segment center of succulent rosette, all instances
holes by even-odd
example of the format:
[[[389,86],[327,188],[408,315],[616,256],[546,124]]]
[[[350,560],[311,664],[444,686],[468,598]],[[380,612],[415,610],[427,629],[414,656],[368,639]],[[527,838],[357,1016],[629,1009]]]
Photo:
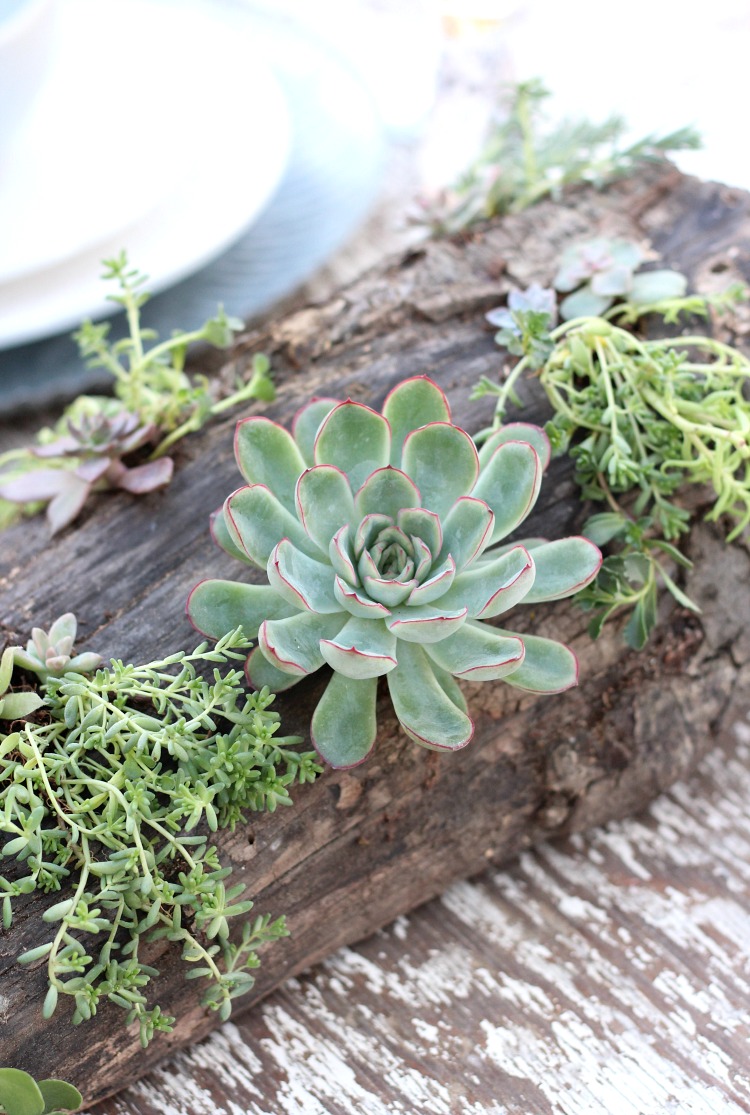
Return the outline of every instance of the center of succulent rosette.
[[[351,586],[363,592],[372,601],[391,609],[403,603],[425,603],[419,599],[426,584],[437,575],[444,589],[449,584],[455,569],[452,559],[436,562],[442,541],[438,518],[424,509],[411,508],[400,512],[397,519],[383,513],[372,513],[363,517],[354,533],[352,573],[355,579]],[[420,521],[427,529],[419,531]],[[429,542],[422,537],[426,532]]]
[[[360,572],[362,576],[370,571],[370,561],[374,564],[380,576],[385,579],[400,580],[411,578],[415,570],[414,553],[414,544],[405,533],[395,526],[383,529],[378,535],[375,544],[363,553],[360,559]]]

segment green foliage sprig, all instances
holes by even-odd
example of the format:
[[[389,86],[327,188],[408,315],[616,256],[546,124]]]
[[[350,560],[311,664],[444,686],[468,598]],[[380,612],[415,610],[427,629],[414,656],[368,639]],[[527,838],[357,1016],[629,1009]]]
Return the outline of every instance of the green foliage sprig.
[[[142,666],[115,661],[90,676],[74,672],[45,678],[43,710],[0,739],[0,831],[5,837],[1,853],[14,869],[0,877],[3,925],[10,928],[16,898],[34,891],[66,893],[42,915],[50,927],[50,939],[18,958],[22,964],[44,961],[49,975],[44,1017],[53,1015],[61,995],[74,999],[74,1024],[90,1018],[104,999],[120,1005],[146,1045],[156,1031],[170,1031],[174,1020],[147,1002],[146,988],[159,974],[152,957],[143,958],[144,943],[164,939],[180,946],[191,977],[209,981],[201,1002],[227,1019],[233,1000],[253,986],[258,946],[286,934],[283,918],[273,922],[266,916],[246,920],[253,903],[242,897],[243,885],[229,884],[230,868],[221,866],[217,851],[200,829],[231,828],[248,813],[290,804],[291,784],[312,781],[319,771],[313,753],[294,750],[298,737],[278,737],[279,716],[271,710],[268,689],[248,696],[240,669],[219,669],[244,656],[249,643],[238,628],[209,650],[205,642],[190,654],[178,653]],[[241,932],[230,939],[231,921],[243,921]],[[199,668],[213,668],[211,681],[200,676]]]
[[[658,160],[670,151],[693,149],[701,145],[697,134],[692,128],[683,128],[664,136],[649,135],[631,144],[622,143],[627,126],[620,116],[611,116],[599,125],[586,120],[561,121],[548,131],[542,128],[543,104],[550,94],[537,79],[515,86],[501,122],[494,126],[481,154],[429,215],[434,231],[452,233],[468,228],[477,221],[524,210],[548,195],[557,196],[566,187],[586,182],[600,188],[646,162]]]
[[[114,398],[83,395],[69,405],[54,428],[40,431],[37,445],[0,455],[0,528],[17,518],[19,506],[30,512],[45,504],[52,534],[74,521],[92,491],[120,488],[134,494],[149,492],[170,482],[174,463],[164,454],[179,440],[228,408],[251,399],[270,401],[275,397],[267,356],[256,354],[251,379],[225,398],[216,400],[207,377],[189,377],[184,370],[188,347],[200,341],[221,348],[229,346],[242,321],[228,316],[222,308],[198,330],[174,332],[169,339],[159,341],[156,332],[141,326],[141,309],[151,296],[143,289],[147,277],[129,266],[125,253],[105,262],[104,280],[117,283],[118,292],[107,296],[125,310],[129,334],[119,341],[109,341],[110,324],[86,321],[74,336],[87,366],[103,368],[112,375]]]
[[[0,1115],[65,1115],[66,1112],[78,1110],[82,1103],[82,1097],[78,1089],[64,1081],[56,1079],[45,1079],[38,1082],[29,1074],[17,1068],[0,1068]]]
[[[668,574],[665,558],[687,567],[690,563],[672,544],[688,530],[689,515],[676,498],[686,484],[707,485],[715,493],[706,520],[727,516],[734,522],[727,539],[735,539],[750,525],[750,402],[747,397],[750,363],[739,350],[699,333],[655,340],[642,339],[607,318],[633,321],[646,312],[659,312],[666,322],[698,308],[695,296],[640,305],[618,304],[603,317],[585,317],[568,321],[550,331],[549,317],[520,311],[514,315],[522,357],[500,384],[483,378],[473,396],[497,395],[494,428],[500,425],[509,403],[519,401],[514,387],[523,373],[536,372],[555,414],[545,427],[556,454],[569,452],[576,464],[576,479],[585,498],[609,503],[610,512],[591,518],[584,531],[597,544],[619,541],[621,552],[606,559],[597,580],[580,594],[579,601],[593,613],[590,631],[596,636],[607,618],[622,608],[635,608],[625,633],[630,646],[643,647],[656,621],[656,584],[660,579],[683,606],[698,610]],[[710,303],[723,306],[736,302],[742,293],[735,288],[727,295],[702,302],[701,311],[707,314]],[[631,493],[627,507],[617,498]]]

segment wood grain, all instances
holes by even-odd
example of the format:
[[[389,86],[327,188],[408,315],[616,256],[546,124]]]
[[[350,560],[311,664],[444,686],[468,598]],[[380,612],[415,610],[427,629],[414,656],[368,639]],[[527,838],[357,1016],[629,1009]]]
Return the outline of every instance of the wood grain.
[[[678,784],[639,816],[524,853],[512,867],[454,885],[441,898],[398,920],[355,948],[343,948],[316,969],[289,982],[236,1024],[231,1023],[95,1110],[98,1115],[452,1115],[742,1115],[750,1109],[750,867],[750,727],[744,718],[690,780]]]
[[[570,604],[529,613],[513,624],[570,641],[581,657],[583,685],[553,701],[525,699],[503,685],[467,688],[478,731],[472,746],[455,757],[423,752],[403,738],[384,698],[380,703],[380,735],[374,760],[353,772],[330,773],[298,793],[295,807],[220,838],[222,853],[249,888],[259,910],[287,914],[294,936],[267,952],[251,1004],[293,974],[468,876],[552,834],[566,833],[633,812],[692,767],[711,744],[731,708],[748,701],[747,646],[750,561],[741,546],[726,550],[717,532],[699,530],[690,543],[698,561],[689,590],[708,610],[701,621],[665,604],[659,634],[645,654],[631,654],[613,631],[594,647],[584,634],[585,618]],[[709,252],[739,268],[749,258],[750,198],[659,170],[602,196],[582,191],[563,205],[546,205],[457,241],[434,242],[385,264],[320,307],[307,307],[264,325],[238,346],[232,373],[258,350],[270,353],[282,389],[269,415],[285,423],[311,393],[348,396],[376,405],[400,378],[427,371],[447,390],[457,421],[473,431],[488,421],[489,404],[467,398],[479,375],[498,375],[502,361],[481,316],[512,282],[549,281],[560,246],[571,238],[601,232],[661,238],[669,244],[668,262],[694,272]],[[66,610],[76,611],[93,650],[139,660],[194,641],[182,614],[188,589],[203,576],[237,576],[239,572],[210,546],[206,516],[237,483],[229,419],[185,443],[170,490],[138,501],[111,495],[91,504],[79,525],[49,546],[42,523],[25,524],[3,538],[2,581],[6,626],[19,633]],[[142,1054],[133,1035],[122,1033],[119,1011],[105,1008],[85,1030],[72,1030],[60,1015],[43,1024],[39,1011],[45,983],[43,970],[19,970],[13,958],[39,941],[39,900],[30,900],[0,944],[0,1010],[4,1063],[81,1080],[92,1101],[116,1089],[175,1048],[206,1033],[217,1021],[195,1006],[194,991],[171,952],[160,956],[159,1002],[181,1018],[175,1032]],[[583,514],[564,463],[554,465],[528,531],[556,537],[576,531]],[[287,731],[305,732],[324,679],[315,677],[278,701]],[[531,387],[525,417],[541,420],[545,409]]]

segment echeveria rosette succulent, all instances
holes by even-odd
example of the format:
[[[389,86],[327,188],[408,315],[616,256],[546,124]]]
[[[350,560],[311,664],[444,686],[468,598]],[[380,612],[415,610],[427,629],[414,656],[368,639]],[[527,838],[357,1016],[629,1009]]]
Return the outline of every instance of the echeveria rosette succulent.
[[[190,594],[187,613],[200,632],[218,638],[238,625],[259,642],[247,660],[249,684],[283,690],[327,663],[335,671],[312,717],[312,739],[321,756],[336,768],[354,765],[368,756],[376,737],[376,679],[385,674],[395,710],[404,731],[421,746],[450,751],[467,745],[474,731],[457,679],[480,681],[500,679],[529,692],[554,694],[577,682],[577,659],[565,645],[536,636],[520,636],[486,623],[524,600],[535,603],[569,596],[593,580],[602,558],[597,548],[584,538],[501,545],[528,515],[536,500],[549,454],[546,436],[538,427],[518,423],[495,431],[478,452],[469,434],[453,424],[446,396],[429,378],[417,376],[398,385],[387,397],[381,414],[357,402],[315,399],[297,414],[291,432],[262,417],[245,418],[237,427],[234,455],[248,484],[231,494],[213,518],[213,538],[238,559],[266,570],[267,585],[220,580],[202,581]]]

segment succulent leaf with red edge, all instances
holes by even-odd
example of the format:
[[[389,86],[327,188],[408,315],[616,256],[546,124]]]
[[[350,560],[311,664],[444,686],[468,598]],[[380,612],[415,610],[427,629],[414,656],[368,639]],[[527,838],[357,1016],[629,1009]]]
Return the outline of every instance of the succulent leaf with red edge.
[[[377,678],[385,674],[396,714],[404,731],[419,744],[436,750],[456,750],[470,742],[474,728],[457,680],[503,680],[531,693],[557,693],[577,683],[578,664],[572,651],[556,641],[512,633],[486,623],[524,600],[542,601],[570,596],[594,579],[602,558],[597,548],[584,537],[501,546],[533,509],[549,457],[548,439],[540,428],[519,422],[495,431],[478,452],[469,434],[452,423],[446,396],[429,377],[416,377],[400,383],[387,397],[381,414],[358,402],[315,399],[298,413],[291,432],[261,416],[238,423],[234,453],[247,484],[230,495],[212,520],[213,539],[233,557],[266,570],[267,585],[207,579],[194,588],[188,602],[188,617],[201,632],[217,639],[239,624],[258,644],[247,660],[247,676],[252,686],[283,690],[327,663],[335,671],[312,717],[312,740],[323,758],[335,767],[353,766],[366,758],[375,742]]]

